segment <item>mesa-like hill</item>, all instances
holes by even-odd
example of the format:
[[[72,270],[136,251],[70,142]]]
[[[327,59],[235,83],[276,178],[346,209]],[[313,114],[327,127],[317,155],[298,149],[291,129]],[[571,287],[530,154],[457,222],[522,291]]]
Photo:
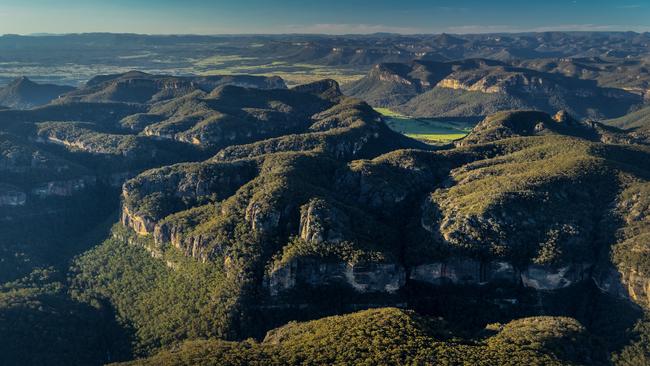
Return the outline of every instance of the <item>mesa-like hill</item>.
[[[512,65],[545,72],[558,73],[570,77],[597,81],[600,86],[624,89],[639,94],[648,98],[650,87],[650,58],[638,58],[592,57],[569,57],[567,58],[537,59],[529,60],[517,60],[509,61]]]
[[[16,79],[4,87],[0,87],[0,105],[16,109],[27,109],[47,104],[63,95],[76,89],[74,87],[49,84],[38,84],[25,77],[21,77]]]
[[[481,59],[471,59],[462,61],[444,62],[413,61],[407,64],[378,64],[362,79],[349,85],[344,92],[350,95],[364,99],[374,106],[391,108],[404,114],[419,117],[482,117],[502,110],[531,109],[554,113],[560,110],[566,110],[577,118],[611,118],[624,115],[633,107],[642,104],[642,96],[621,89],[600,87],[596,81],[566,76],[560,73],[552,73],[512,66],[503,62]]]
[[[485,118],[477,125],[469,136],[455,142],[456,146],[466,146],[472,144],[493,142],[502,139],[518,136],[531,136],[562,135],[578,137],[586,140],[610,143],[625,144],[635,143],[640,144],[648,144],[648,140],[635,129],[624,130],[597,121],[577,121],[565,111],[560,111],[552,116],[544,112],[520,110],[499,112]]]

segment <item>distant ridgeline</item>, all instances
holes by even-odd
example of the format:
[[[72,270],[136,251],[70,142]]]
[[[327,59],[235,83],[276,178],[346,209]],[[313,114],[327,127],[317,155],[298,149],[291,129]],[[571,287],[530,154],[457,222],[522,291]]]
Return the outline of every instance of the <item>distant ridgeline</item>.
[[[73,84],[92,77],[99,65],[104,70],[122,72],[127,68],[166,74],[207,73],[247,73],[284,75],[290,82],[318,74],[352,80],[377,63],[400,63],[415,60],[440,62],[479,58],[508,62],[515,66],[574,77],[598,80],[600,85],[630,88],[643,92],[649,89],[650,74],[648,68],[650,34],[630,32],[559,32],[555,31],[500,34],[430,34],[408,35],[381,33],[365,35],[316,35],[310,34],[201,36],[191,35],[153,35],[94,33],[54,35],[0,35],[0,53],[2,57],[0,84],[4,84],[17,76],[29,74],[39,79]]]
[[[37,236],[63,208],[80,214],[78,207],[103,207],[100,214],[73,220],[87,227],[106,226],[121,194],[120,221],[102,245],[88,248],[103,231],[74,248],[61,247],[76,257],[65,281],[70,291],[50,290],[100,312],[101,323],[115,318],[124,335],[127,351],[112,338],[87,340],[85,348],[107,350],[94,363],[119,361],[154,355],[135,364],[347,364],[465,362],[475,364],[593,364],[646,359],[647,335],[640,310],[650,306],[650,267],[646,259],[650,222],[650,140],[646,125],[629,130],[591,121],[583,122],[547,104],[552,113],[523,110],[498,112],[483,119],[466,138],[446,147],[434,147],[393,132],[366,102],[342,94],[336,81],[327,80],[287,89],[281,79],[243,76],[183,78],[132,73],[99,77],[35,110],[0,110],[0,231],[31,221],[37,212],[44,216],[42,229],[32,231],[36,250],[25,249],[18,229],[2,249],[13,253],[10,271],[0,271],[13,294],[0,302],[0,318],[30,310],[18,324],[28,329],[33,312],[66,313],[55,305],[38,307],[54,294],[27,291],[24,278],[34,266],[54,266],[53,259],[37,251],[55,236]],[[598,107],[620,103],[621,112],[638,101],[636,96],[598,88],[595,94],[580,100]],[[4,357],[30,352],[34,347],[17,327],[0,329],[2,339],[16,339]],[[399,307],[417,310],[380,309],[275,328],[292,320],[307,320],[372,307]],[[478,69],[509,74],[508,80],[522,80],[519,71],[477,61]],[[538,82],[527,78],[528,85],[566,85],[564,76]],[[60,364],[83,362],[62,353]],[[417,80],[446,80],[449,72]],[[52,346],[63,347],[54,330]],[[594,111],[586,104],[573,111]],[[440,64],[453,70],[458,64]],[[593,115],[611,116],[604,110]]]

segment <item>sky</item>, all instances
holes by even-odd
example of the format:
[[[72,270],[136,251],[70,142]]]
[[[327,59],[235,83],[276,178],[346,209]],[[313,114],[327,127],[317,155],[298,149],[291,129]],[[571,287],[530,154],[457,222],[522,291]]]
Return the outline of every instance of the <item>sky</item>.
[[[408,34],[419,33],[476,33],[563,30],[570,31],[615,30],[644,32],[650,30],[650,0],[543,0],[472,0],[468,1],[426,0],[286,0],[282,1],[274,0],[0,0],[0,34],[68,33],[101,32],[159,34],[323,33],[338,34],[388,32]]]

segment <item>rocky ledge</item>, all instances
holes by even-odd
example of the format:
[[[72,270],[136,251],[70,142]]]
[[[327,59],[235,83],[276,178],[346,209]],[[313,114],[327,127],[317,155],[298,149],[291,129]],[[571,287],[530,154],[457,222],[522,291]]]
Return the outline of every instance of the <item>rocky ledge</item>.
[[[405,286],[407,275],[409,280],[437,286],[449,284],[458,285],[484,285],[497,283],[518,285],[537,290],[546,291],[562,289],[590,279],[593,266],[588,263],[576,263],[558,267],[534,265],[529,266],[523,270],[518,270],[510,263],[501,261],[483,262],[468,258],[454,257],[444,262],[435,262],[419,265],[407,270],[399,263],[371,263],[353,264],[342,262],[331,262],[308,258],[298,258],[272,271],[267,278],[267,286],[272,295],[277,295],[285,291],[304,286],[319,287],[317,286],[337,284],[346,286],[359,292],[377,292],[394,293]]]

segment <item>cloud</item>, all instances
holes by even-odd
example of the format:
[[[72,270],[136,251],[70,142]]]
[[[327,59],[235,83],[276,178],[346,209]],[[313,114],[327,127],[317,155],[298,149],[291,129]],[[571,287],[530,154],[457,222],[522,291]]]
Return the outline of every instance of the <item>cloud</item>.
[[[489,25],[475,24],[462,25],[439,28],[428,28],[406,27],[377,24],[320,23],[316,24],[303,25],[299,24],[288,25],[282,28],[280,32],[285,33],[328,34],[367,34],[383,32],[387,33],[414,34],[450,33],[461,34],[504,33],[538,32],[557,31],[625,31],[650,32],[650,26],[642,25],[593,24],[564,24],[545,26],[530,27],[516,26],[504,24]],[[279,29],[275,29],[273,33],[277,33]]]
[[[641,4],[629,4],[627,5],[620,5],[615,7],[618,9],[635,9],[642,8],[645,6]]]
[[[508,25],[465,25],[448,27],[445,32],[461,34],[498,33],[538,32],[559,31],[627,31],[646,32],[650,31],[650,26],[642,25],[617,25],[611,24],[607,25],[599,24],[562,24],[558,25],[531,27],[520,27]]]
[[[538,27],[532,29],[532,31],[540,32],[549,31],[631,31],[644,32],[650,30],[650,26],[633,25],[597,24],[564,24],[566,25],[561,25]]]
[[[438,6],[435,8],[441,11],[445,11],[449,12],[453,11],[460,12],[466,12],[471,10],[470,8],[466,7],[462,7],[444,6]]]
[[[506,25],[461,25],[459,26],[453,26],[446,28],[445,32],[451,33],[464,34],[491,33],[498,33],[521,32],[523,29],[512,26]]]
[[[424,30],[419,28],[409,27],[391,26],[379,24],[357,24],[335,23],[320,23],[322,24],[300,25],[288,25],[285,27],[286,33],[305,33],[328,34],[366,34],[383,32],[390,33],[413,34],[427,32]]]

